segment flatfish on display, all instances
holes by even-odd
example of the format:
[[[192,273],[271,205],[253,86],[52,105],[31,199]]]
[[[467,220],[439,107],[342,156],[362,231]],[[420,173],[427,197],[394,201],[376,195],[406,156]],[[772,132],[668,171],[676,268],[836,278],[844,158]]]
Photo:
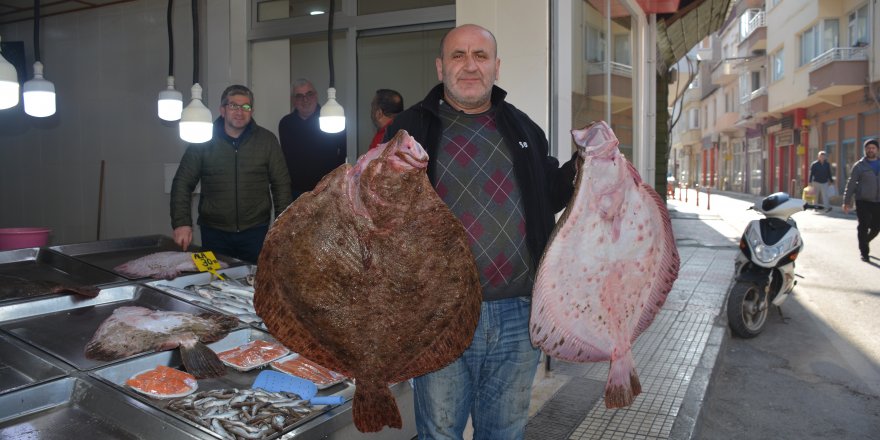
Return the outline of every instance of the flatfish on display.
[[[0,301],[20,298],[24,298],[50,294],[66,293],[72,293],[88,297],[94,297],[98,295],[99,289],[93,286],[74,285],[70,285],[44,280],[31,280],[16,276],[0,274]]]
[[[631,350],[636,338],[647,329],[662,306],[678,274],[680,260],[675,244],[668,212],[663,201],[654,189],[643,182],[635,169],[619,152],[617,138],[605,122],[597,122],[581,130],[571,131],[583,162],[577,175],[575,193],[558,222],[538,268],[533,297],[530,330],[532,342],[551,357],[577,362],[611,361],[605,392],[605,404],[609,409],[629,406],[641,390]]]
[[[238,321],[235,317],[211,313],[193,314],[169,311],[157,311],[137,306],[124,306],[116,309],[99,327],[85,348],[85,356],[89,359],[105,361],[119,360],[137,354],[152,351],[163,351],[180,347],[182,361],[187,371],[198,378],[217,377],[224,375],[227,369],[215,353],[205,345],[221,339],[238,326]]]
[[[170,280],[175,278],[183,272],[197,272],[198,270],[192,259],[192,254],[188,252],[182,252],[167,251],[150,254],[124,263],[115,267],[114,271],[128,278],[138,278],[151,277],[155,279],[163,279]],[[221,268],[225,268],[229,265],[222,261],[219,261]]]
[[[312,191],[298,198],[279,217],[267,235],[257,268],[254,307],[273,336],[287,347],[325,367],[357,380],[352,412],[355,425],[362,432],[376,432],[387,426],[402,428],[402,420],[388,385],[439,369],[456,359],[470,343],[479,318],[481,293],[477,269],[462,225],[437,195],[426,175],[427,153],[402,129],[391,141],[362,155],[355,166],[343,165],[326,175]]]

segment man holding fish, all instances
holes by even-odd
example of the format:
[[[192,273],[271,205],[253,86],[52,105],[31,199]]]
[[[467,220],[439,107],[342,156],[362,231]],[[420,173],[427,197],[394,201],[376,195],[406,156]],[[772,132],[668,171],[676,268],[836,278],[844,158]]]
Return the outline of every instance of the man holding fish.
[[[495,37],[487,29],[468,24],[453,28],[441,41],[440,54],[435,63],[440,84],[434,87],[424,100],[397,116],[386,132],[386,143],[401,129],[407,130],[427,151],[429,156],[428,175],[437,192],[467,230],[479,273],[483,298],[479,323],[471,344],[457,360],[440,370],[415,378],[416,420],[420,439],[461,439],[468,417],[473,418],[474,438],[522,439],[527,420],[531,386],[538,366],[540,351],[532,346],[529,333],[530,303],[536,268],[555,224],[554,215],[564,207],[573,194],[575,159],[571,160],[560,168],[556,159],[550,156],[545,133],[528,116],[505,101],[506,92],[493,84],[498,78],[500,65]]]

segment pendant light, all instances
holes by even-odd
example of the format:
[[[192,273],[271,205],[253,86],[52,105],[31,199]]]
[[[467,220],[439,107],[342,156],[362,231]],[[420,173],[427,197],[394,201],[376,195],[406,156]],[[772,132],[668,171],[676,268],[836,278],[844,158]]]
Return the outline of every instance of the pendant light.
[[[0,110],[10,108],[16,106],[19,102],[19,85],[17,72],[15,68],[2,54],[2,48],[0,48]]]
[[[169,52],[169,70],[167,80],[167,88],[161,91],[158,96],[158,115],[162,120],[169,121],[176,121],[180,119],[183,106],[183,94],[174,88],[173,64],[173,59],[174,55],[173,48],[173,35],[172,24],[173,0],[168,0],[167,15],[167,28]]]
[[[337,133],[345,130],[345,119],[343,107],[336,102],[336,90],[334,86],[334,72],[333,61],[332,40],[334,9],[334,1],[330,0],[330,5],[328,23],[328,34],[327,38],[328,44],[329,72],[330,77],[327,102],[321,107],[319,120],[319,124],[322,131],[330,133]]]
[[[40,17],[39,0],[34,0],[34,51],[35,55],[34,72],[34,78],[24,83],[23,88],[23,93],[24,109],[27,114],[36,117],[46,117],[55,114],[56,110],[56,100],[54,84],[43,77],[43,65],[40,60],[39,28],[40,22]]]
[[[192,99],[190,103],[182,112],[179,126],[180,138],[185,141],[191,143],[203,143],[211,140],[213,133],[213,118],[211,112],[202,102],[202,89],[198,82],[199,76],[199,68],[198,11],[197,0],[192,0],[193,34],[193,52],[194,56],[193,63],[193,84],[191,92]]]

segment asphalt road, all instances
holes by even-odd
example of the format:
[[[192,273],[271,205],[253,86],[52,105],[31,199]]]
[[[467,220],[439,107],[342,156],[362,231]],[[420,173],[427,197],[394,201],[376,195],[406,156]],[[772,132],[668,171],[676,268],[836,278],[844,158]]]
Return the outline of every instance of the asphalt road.
[[[792,297],[782,305],[782,317],[773,309],[762,334],[753,339],[738,339],[728,335],[716,364],[696,433],[697,439],[880,439],[880,297],[880,240],[875,241],[870,264],[859,259],[855,230],[856,222],[854,214],[845,215],[838,209],[828,214],[804,212],[795,216],[806,246],[797,260],[796,274],[800,275]],[[743,210],[752,203],[716,194],[712,196],[710,213],[724,223],[720,231],[742,231],[750,219],[759,218],[756,213]]]

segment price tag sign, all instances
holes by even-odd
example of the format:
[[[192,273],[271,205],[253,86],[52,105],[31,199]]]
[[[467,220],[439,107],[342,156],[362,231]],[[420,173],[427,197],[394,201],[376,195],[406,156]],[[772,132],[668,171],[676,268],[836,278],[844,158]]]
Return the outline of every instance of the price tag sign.
[[[197,268],[201,272],[209,272],[221,279],[226,279],[215,271],[221,267],[219,262],[211,251],[202,252],[192,253],[191,257]]]

